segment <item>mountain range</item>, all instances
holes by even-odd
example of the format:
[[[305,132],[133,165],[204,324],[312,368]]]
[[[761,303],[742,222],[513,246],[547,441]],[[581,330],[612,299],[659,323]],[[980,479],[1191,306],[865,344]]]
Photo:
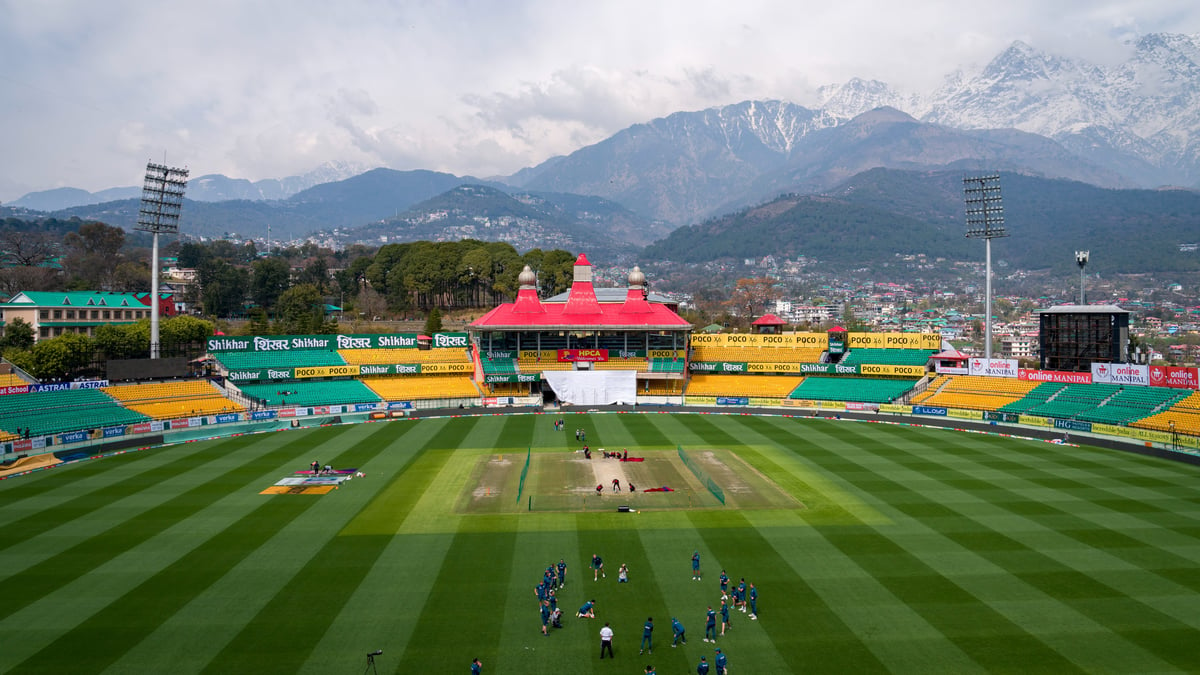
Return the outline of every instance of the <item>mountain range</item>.
[[[672,115],[631,126],[598,143],[507,176],[485,180],[429,171],[377,169],[290,193],[298,181],[238,181],[221,176],[203,176],[191,181],[180,227],[186,232],[207,236],[261,236],[269,225],[279,238],[338,228],[342,240],[419,237],[508,236],[534,241],[585,241],[632,250],[680,226],[716,222],[724,229],[759,222],[745,210],[760,204],[783,210],[779,194],[795,201],[785,211],[816,209],[824,219],[845,208],[842,218],[853,222],[887,213],[950,232],[962,221],[961,187],[947,176],[1004,171],[1009,212],[1035,206],[1046,210],[1020,220],[1059,228],[1043,216],[1063,204],[1074,208],[1084,196],[1109,206],[1109,212],[1094,213],[1099,223],[1124,215],[1124,224],[1153,232],[1156,245],[1169,246],[1193,235],[1176,235],[1171,228],[1196,228],[1198,209],[1185,192],[1135,190],[1162,185],[1197,186],[1200,159],[1200,36],[1150,34],[1130,43],[1119,64],[1100,65],[1051,55],[1017,41],[977,73],[956,72],[929,94],[901,92],[879,81],[854,80],[823,88],[813,108],[778,100],[751,101]],[[136,219],[137,195],[128,199],[55,210],[55,216],[92,218],[130,227]],[[879,188],[877,181],[905,183],[897,175],[928,177],[907,192]],[[53,202],[53,195],[38,193],[21,198],[27,203]],[[1171,215],[1154,207],[1165,200],[1181,211]],[[873,203],[857,201],[866,194],[877,195]],[[672,248],[689,245],[674,236]],[[329,172],[350,171],[350,167],[332,166]],[[1144,206],[1142,223],[1132,215]],[[1036,256],[1021,263],[1042,265]],[[204,201],[219,196],[237,200]]]

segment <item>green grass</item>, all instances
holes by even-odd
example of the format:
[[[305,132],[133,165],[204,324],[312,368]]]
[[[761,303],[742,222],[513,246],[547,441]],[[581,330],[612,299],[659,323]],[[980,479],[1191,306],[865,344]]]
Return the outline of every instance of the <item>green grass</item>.
[[[393,422],[245,436],[121,455],[0,481],[0,672],[361,673],[366,653],[382,647],[379,672],[466,673],[473,655],[484,660],[486,674],[638,672],[652,662],[660,673],[688,673],[714,646],[702,642],[704,608],[719,605],[716,579],[721,569],[758,584],[761,621],[734,612],[732,631],[719,641],[734,672],[1200,672],[1200,505],[1197,467],[1117,452],[906,426],[799,418],[680,414],[572,414],[558,433],[547,415],[488,416]],[[677,443],[720,460],[714,479],[740,482],[728,508],[676,500],[633,514],[615,513],[616,498],[591,511],[515,509],[515,478],[530,447],[534,456],[526,490],[546,498],[590,477],[572,454],[575,428],[586,428],[588,445],[664,458],[637,466],[639,485],[691,480],[670,457]],[[260,491],[314,460],[367,473],[327,495],[261,495]],[[568,584],[559,596],[567,627],[542,638],[533,590],[545,566],[561,558],[568,562]],[[598,661],[598,629],[607,620],[616,632],[616,664]],[[635,653],[646,616],[656,623],[654,656]],[[670,617],[687,626],[689,645],[670,649]],[[608,578],[595,583],[587,566],[594,551],[605,557]],[[574,611],[587,599],[597,599],[598,621],[574,619]],[[690,556],[700,550],[706,579],[691,581]],[[484,484],[500,493],[491,509],[474,495]],[[615,569],[624,561],[631,569],[631,583],[618,586]]]

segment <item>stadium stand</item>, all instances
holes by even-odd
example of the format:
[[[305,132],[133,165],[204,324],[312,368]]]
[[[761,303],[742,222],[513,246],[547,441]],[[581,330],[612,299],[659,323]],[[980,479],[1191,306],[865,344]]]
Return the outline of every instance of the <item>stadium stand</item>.
[[[29,383],[15,374],[5,373],[0,375],[0,387],[15,386],[25,385]]]
[[[287,368],[347,365],[338,352],[327,350],[291,350],[274,352],[215,352],[214,356],[228,370],[244,370],[268,368]]]
[[[824,351],[823,347],[780,347],[724,346],[697,345],[693,347],[692,361],[715,361],[773,363],[810,363],[819,362]]]
[[[1162,387],[1135,386],[1122,389],[1098,407],[1080,412],[1076,417],[1081,420],[1111,424],[1128,424],[1154,414],[1160,410],[1169,409],[1174,403],[1187,396],[1187,391]]]
[[[809,376],[789,395],[790,399],[800,399],[888,403],[903,397],[916,383],[912,380],[903,380],[850,377],[831,377]]]
[[[925,391],[913,398],[912,404],[979,410],[995,410],[1019,400],[1036,387],[1039,383],[1011,378],[1000,378],[966,375],[950,376],[942,375],[932,381]]]
[[[369,378],[361,381],[367,386],[381,399],[391,401],[437,399],[458,398],[478,398],[481,394],[470,377],[458,375],[413,375],[407,376]]]
[[[678,396],[684,393],[684,380],[680,379],[672,380],[645,380],[639,383],[637,394],[645,396]]]
[[[1048,417],[1073,418],[1085,411],[1099,406],[1121,389],[1121,385],[1109,384],[1069,384],[1044,402],[1029,409],[1028,414]]]
[[[927,364],[931,356],[936,352],[928,350],[889,348],[865,348],[857,347],[847,352],[840,362],[843,365],[904,365],[923,366]]]
[[[310,406],[379,402],[380,398],[360,380],[331,380],[327,381],[306,382],[298,381],[282,383],[243,384],[238,386],[244,394],[269,406],[291,405]]]
[[[508,358],[502,358],[490,359],[486,358],[486,353],[482,353],[480,363],[484,374],[515,374],[521,371],[519,371],[516,359]]]
[[[484,395],[490,396],[524,397],[530,395],[530,383],[493,383],[489,384],[485,383],[480,385]]]
[[[1175,433],[1190,435],[1200,435],[1200,392],[1192,392],[1191,394],[1176,402],[1169,409],[1131,423],[1130,426],[1167,432],[1172,430],[1173,421]]]
[[[687,388],[687,394],[697,396],[738,396],[784,398],[803,381],[804,377],[792,376],[762,375],[720,375],[694,374]]]
[[[409,348],[389,349],[360,349],[338,350],[337,354],[349,365],[378,364],[414,364],[437,363],[465,363],[471,360],[469,354],[465,349],[457,348],[417,349]]]
[[[685,360],[681,358],[651,358],[649,361],[649,372],[656,373],[683,373],[685,369]]]
[[[17,429],[28,429],[31,437],[87,429],[133,424],[148,421],[149,417],[123,407],[101,389],[78,389],[66,391],[44,392],[0,396],[0,429],[15,434]]]
[[[155,419],[164,419],[195,415],[202,415],[243,411],[244,407],[224,396],[220,390],[206,380],[131,384],[106,387],[104,391],[129,409]]]
[[[540,358],[523,356],[519,357],[517,361],[520,372],[525,373],[533,373],[551,370],[574,370],[574,363],[568,362],[558,362],[556,351],[543,351]]]
[[[649,363],[646,358],[636,357],[631,358],[611,358],[606,361],[595,362],[591,365],[594,370],[633,370],[641,372],[647,371]]]
[[[1049,382],[1039,384],[1023,397],[1016,401],[1005,405],[1000,408],[1000,412],[1026,413],[1033,408],[1043,404],[1049,399],[1065,388],[1065,384]]]

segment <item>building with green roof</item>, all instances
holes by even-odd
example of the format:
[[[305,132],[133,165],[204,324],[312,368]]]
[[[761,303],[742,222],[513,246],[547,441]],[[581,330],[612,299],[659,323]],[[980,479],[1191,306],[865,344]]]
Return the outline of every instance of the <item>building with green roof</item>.
[[[7,325],[18,317],[34,327],[35,340],[51,338],[70,332],[92,336],[96,327],[107,324],[126,324],[150,317],[152,296],[148,293],[128,293],[85,291],[24,291],[18,293],[8,301],[0,304],[0,325]],[[173,316],[176,312],[175,305],[169,294],[160,295],[160,316]]]

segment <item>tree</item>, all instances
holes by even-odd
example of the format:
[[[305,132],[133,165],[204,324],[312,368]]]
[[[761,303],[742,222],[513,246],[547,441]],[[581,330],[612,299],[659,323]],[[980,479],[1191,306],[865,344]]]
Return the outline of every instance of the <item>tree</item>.
[[[42,265],[52,259],[57,249],[56,240],[46,232],[6,228],[0,231],[0,262],[6,266],[35,267]]]
[[[750,319],[767,308],[768,304],[781,297],[781,293],[776,284],[776,280],[765,277],[758,278],[743,278],[738,280],[727,304],[742,318]]]
[[[442,320],[440,310],[435,306],[429,311],[424,328],[425,334],[430,336],[442,330]]]
[[[151,288],[151,269],[146,265],[139,262],[125,261],[117,264],[112,275],[112,284],[113,290],[121,292],[149,292]]]
[[[63,335],[50,339],[39,341],[32,349],[32,374],[41,379],[63,380],[89,364],[93,355],[91,340],[87,336],[76,333],[64,333]]]
[[[278,303],[278,326],[282,334],[322,334],[336,331],[336,322],[327,322],[324,317],[324,299],[317,288],[310,284],[302,284],[293,287],[282,294]]]
[[[149,357],[150,347],[150,335],[148,319],[134,324],[108,324],[99,326],[95,329],[93,339],[95,348],[103,352],[104,356],[111,359],[122,359],[145,358]]]
[[[269,312],[274,308],[281,294],[290,287],[290,268],[286,261],[277,257],[270,257],[254,261],[251,266],[251,297],[258,306]]]
[[[3,327],[3,336],[0,340],[0,352],[10,348],[24,350],[31,349],[35,342],[35,332],[33,326],[18,316]]]
[[[111,226],[98,222],[89,222],[81,225],[77,231],[69,233],[62,239],[67,253],[63,260],[63,264],[69,275],[78,280],[93,290],[112,288],[113,275],[117,265],[122,260],[121,250],[125,242],[125,232],[120,228]]]
[[[160,339],[162,351],[169,353],[177,352],[179,348],[202,343],[215,332],[212,322],[191,316],[175,316],[163,320],[160,325]]]

